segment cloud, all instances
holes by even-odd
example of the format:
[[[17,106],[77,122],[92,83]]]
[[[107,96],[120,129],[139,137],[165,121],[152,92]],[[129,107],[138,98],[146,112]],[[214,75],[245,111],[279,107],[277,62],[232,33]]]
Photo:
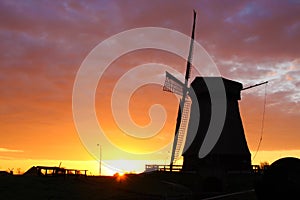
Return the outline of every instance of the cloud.
[[[0,152],[3,153],[3,152],[8,153],[6,152],[11,153],[21,153],[25,151],[21,150],[12,149],[4,148],[0,148]]]
[[[72,123],[72,89],[77,70],[86,56],[98,43],[115,34],[133,28],[151,26],[170,28],[190,35],[192,23],[192,10],[196,8],[198,15],[196,29],[196,40],[202,44],[218,65],[222,75],[226,77],[240,82],[247,86],[268,80],[268,100],[271,108],[276,110],[276,114],[284,114],[280,122],[288,124],[294,122],[289,117],[297,116],[300,100],[299,47],[300,27],[299,23],[300,13],[297,1],[197,1],[147,1],[94,1],[86,3],[85,1],[37,1],[33,3],[27,2],[5,0],[0,2],[0,37],[2,42],[0,48],[0,94],[1,132],[11,132],[10,136],[4,140],[9,144],[15,141],[21,149],[33,149],[31,139],[40,140],[43,147],[48,138],[60,138],[62,133],[71,137],[77,134],[73,127],[64,129],[61,124]],[[114,62],[115,67],[107,71],[103,87],[110,89],[118,77],[132,65],[153,61],[167,64],[184,73],[185,62],[178,59],[168,59],[166,53],[146,51],[142,53],[133,52],[125,59]],[[263,85],[242,94],[254,94],[254,99],[264,97]],[[66,147],[59,141],[51,141],[61,146],[61,152],[66,152]],[[23,151],[0,148],[0,152],[18,152]],[[297,135],[296,128],[289,135]],[[36,128],[47,124],[46,128]],[[23,147],[26,142],[31,145]],[[110,94],[105,90],[103,94]],[[41,146],[35,149],[42,150]]]
[[[199,10],[204,10],[204,13],[201,15],[199,25],[201,27],[197,35],[201,35],[200,40],[205,41],[206,46],[210,52],[216,53],[218,57],[229,59],[233,56],[245,57],[249,60],[261,60],[273,58],[280,60],[298,57],[300,49],[298,45],[294,45],[297,41],[300,34],[299,24],[299,20],[300,15],[297,9],[299,5],[294,2],[247,1],[237,1],[230,4],[230,8],[222,6],[227,3],[212,2],[207,10],[200,7]],[[220,7],[223,9],[218,9]]]

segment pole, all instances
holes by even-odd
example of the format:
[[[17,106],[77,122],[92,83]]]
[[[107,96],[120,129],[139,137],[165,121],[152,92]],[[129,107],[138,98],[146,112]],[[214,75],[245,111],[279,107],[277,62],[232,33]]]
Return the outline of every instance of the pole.
[[[99,146],[99,174],[101,177],[101,173],[102,161],[102,146],[99,144],[96,145]]]
[[[246,90],[254,87],[259,86],[263,84],[267,84],[269,82],[267,81],[264,82],[250,86],[242,89],[242,90]]]

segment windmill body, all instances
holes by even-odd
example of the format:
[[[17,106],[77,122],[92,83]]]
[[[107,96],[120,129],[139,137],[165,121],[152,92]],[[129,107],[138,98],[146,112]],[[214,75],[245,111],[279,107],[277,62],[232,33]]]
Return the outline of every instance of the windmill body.
[[[196,134],[191,132],[196,130],[189,128],[196,125],[198,126],[196,135],[192,143],[188,146],[183,154],[184,159],[182,171],[186,171],[203,172],[207,173],[207,171],[232,171],[251,170],[251,155],[246,140],[240,115],[238,102],[241,98],[240,93],[243,87],[242,84],[234,81],[219,77],[196,77],[191,84],[191,87],[195,93],[190,93],[190,97],[192,102],[190,114],[189,127],[187,131],[187,135],[192,134]],[[199,152],[208,131],[209,125],[214,126],[215,121],[211,121],[212,109],[211,97],[210,92],[222,92],[220,88],[215,88],[216,91],[209,91],[207,87],[206,83],[213,84],[220,79],[223,81],[226,95],[226,112],[224,124],[220,137],[215,145],[208,155],[203,158],[199,158]],[[214,95],[214,98],[218,98],[218,95]]]

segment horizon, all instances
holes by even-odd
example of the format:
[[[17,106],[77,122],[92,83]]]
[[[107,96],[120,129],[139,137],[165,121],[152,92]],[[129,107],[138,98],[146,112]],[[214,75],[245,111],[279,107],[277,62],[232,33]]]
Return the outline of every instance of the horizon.
[[[0,167],[0,171],[5,171],[9,172],[12,168],[15,175],[24,173],[32,167],[37,166],[42,166],[57,167],[61,164],[62,168],[70,169],[87,170],[87,175],[94,176],[99,176],[99,161],[94,159],[88,160],[42,160],[21,159],[19,160],[2,160]],[[116,173],[123,173],[121,174],[130,173],[134,173],[138,174],[145,171],[145,164],[165,165],[166,160],[131,160],[123,162],[122,160],[108,160],[110,161],[103,160],[102,167],[102,171],[101,175],[106,176],[112,176]],[[257,165],[266,164],[265,161],[270,165],[277,160],[281,158],[288,157],[299,157],[300,153],[300,150],[291,150],[287,151],[264,151],[259,154],[256,162],[252,163],[252,165]],[[113,162],[122,163],[119,169],[113,169],[107,164]],[[133,162],[127,166],[128,162]],[[179,164],[183,163],[179,160]],[[7,166],[5,168],[1,166]]]

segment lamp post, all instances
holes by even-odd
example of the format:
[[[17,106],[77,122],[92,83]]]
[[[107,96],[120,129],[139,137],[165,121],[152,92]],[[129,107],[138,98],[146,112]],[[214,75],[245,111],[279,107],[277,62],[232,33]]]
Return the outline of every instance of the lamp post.
[[[98,147],[99,145],[99,174],[101,177],[101,172],[102,158],[102,148],[100,144],[97,144]]]
[[[164,164],[165,165],[166,165],[166,161],[167,161],[169,157],[170,151],[167,151],[167,155],[164,161],[165,161]]]

